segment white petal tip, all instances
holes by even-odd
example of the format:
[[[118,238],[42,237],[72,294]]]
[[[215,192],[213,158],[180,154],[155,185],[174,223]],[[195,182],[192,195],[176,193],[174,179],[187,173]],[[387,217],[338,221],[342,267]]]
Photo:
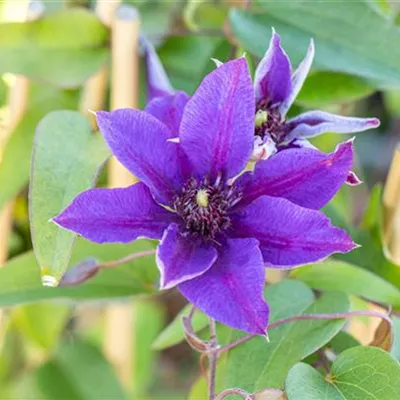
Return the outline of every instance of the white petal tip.
[[[166,140],[171,143],[176,143],[176,144],[180,143],[180,141],[179,137],[177,137],[168,139]]]
[[[349,143],[353,144],[356,138],[354,135],[353,137],[349,139],[345,142],[343,143]]]
[[[214,63],[217,68],[221,67],[224,63],[219,60],[215,58],[211,58],[211,59]]]

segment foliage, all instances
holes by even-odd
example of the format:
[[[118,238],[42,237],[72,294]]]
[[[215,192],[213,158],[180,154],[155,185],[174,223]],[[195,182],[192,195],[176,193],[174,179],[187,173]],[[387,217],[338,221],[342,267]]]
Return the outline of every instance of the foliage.
[[[0,43],[0,126],[12,131],[1,137],[0,182],[0,209],[14,203],[10,233],[4,236],[0,217],[0,238],[13,254],[0,269],[0,393],[2,398],[46,400],[69,399],[100,399],[177,400],[189,397],[194,400],[208,399],[207,386],[196,356],[189,352],[185,339],[200,352],[203,371],[205,355],[210,355],[209,317],[197,310],[190,319],[192,307],[171,291],[156,297],[160,278],[153,253],[156,243],[142,238],[130,244],[94,244],[49,222],[79,193],[94,186],[105,186],[109,175],[103,166],[110,154],[101,136],[92,125],[92,121],[79,112],[87,81],[109,61],[112,41],[111,31],[95,16],[96,1],[64,1],[48,5],[42,18],[16,23],[7,14],[6,5],[1,4]],[[316,55],[311,73],[290,112],[294,115],[316,108],[337,113],[380,117],[383,123],[378,133],[366,132],[356,136],[356,170],[366,184],[342,189],[324,211],[336,225],[346,228],[360,247],[352,252],[279,274],[277,283],[267,285],[264,294],[271,310],[268,338],[257,336],[228,349],[224,347],[244,338],[245,334],[217,323],[218,357],[216,381],[217,393],[235,387],[254,394],[255,400],[283,394],[289,400],[400,399],[400,324],[397,314],[391,316],[393,327],[384,321],[366,337],[343,317],[354,317],[359,324],[371,326],[369,320],[356,317],[354,305],[362,302],[369,309],[400,311],[400,270],[383,239],[383,211],[385,206],[381,186],[388,166],[398,124],[400,73],[400,40],[398,10],[389,2],[377,0],[329,0],[268,2],[255,0],[245,8],[232,1],[181,1],[173,2],[128,0],[124,3],[139,8],[142,21],[141,32],[154,44],[174,88],[192,95],[205,75],[216,68],[211,58],[224,62],[245,52],[252,70],[265,52],[274,26],[295,67],[302,61],[311,37],[315,39]],[[132,352],[121,357],[131,361],[131,369],[126,375],[103,348],[107,335],[107,306],[124,303],[134,314],[131,333]],[[12,103],[8,96],[17,73],[30,80],[26,107],[18,124],[9,126]],[[71,273],[88,260],[101,271],[81,284],[56,286],[66,272]],[[327,153],[347,137],[325,135],[312,142]],[[146,102],[146,76],[141,73],[137,95],[143,108]],[[312,315],[339,314],[343,316],[330,319],[300,319]],[[265,279],[273,281],[275,275],[269,268]],[[234,392],[228,399],[241,399]],[[124,257],[139,256],[124,263]]]

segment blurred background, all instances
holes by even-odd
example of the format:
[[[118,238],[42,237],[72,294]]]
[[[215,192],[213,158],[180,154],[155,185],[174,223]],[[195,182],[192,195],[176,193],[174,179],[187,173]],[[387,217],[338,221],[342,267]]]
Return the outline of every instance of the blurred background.
[[[123,1],[140,13],[132,18],[134,28],[123,28],[117,44],[111,38],[109,17],[119,2],[75,0],[41,1],[9,0],[0,2],[0,206],[3,211],[0,223],[0,262],[4,265],[0,272],[0,399],[185,399],[201,373],[199,358],[183,341],[178,313],[187,305],[182,297],[174,291],[156,295],[157,274],[153,259],[147,258],[114,272],[105,271],[83,288],[54,289],[41,287],[39,268],[32,252],[32,242],[28,211],[28,187],[33,140],[37,124],[50,111],[62,109],[79,110],[86,115],[88,108],[98,109],[98,102],[118,104],[118,100],[112,99],[113,77],[98,78],[99,71],[111,62],[111,46],[121,47],[122,59],[134,63],[127,68],[137,68],[139,79],[131,86],[125,81],[128,101],[142,109],[146,103],[146,68],[138,41],[138,32],[153,43],[175,88],[192,94],[205,75],[215,68],[211,57],[223,61],[246,53],[250,66],[254,67],[268,45],[272,25],[277,29],[295,67],[304,56],[310,36],[316,40],[316,56],[314,68],[290,114],[316,108],[344,115],[381,118],[381,128],[356,135],[357,164],[355,170],[365,184],[354,188],[344,187],[326,213],[339,216],[346,226],[357,226],[364,212],[371,190],[375,184],[384,182],[400,135],[400,73],[399,3],[382,0],[353,1],[346,10],[327,0],[282,2],[225,0],[163,0]],[[78,239],[74,250],[71,265],[88,256],[111,260],[144,248],[152,248],[152,242],[130,246],[96,246]],[[324,152],[332,151],[337,143],[349,137],[327,134],[313,141]],[[99,178],[99,185],[110,183],[110,174],[104,169]],[[190,399],[203,399],[194,391]],[[282,278],[271,274],[271,280]],[[199,315],[199,326],[205,323]],[[110,184],[118,186],[118,178]]]

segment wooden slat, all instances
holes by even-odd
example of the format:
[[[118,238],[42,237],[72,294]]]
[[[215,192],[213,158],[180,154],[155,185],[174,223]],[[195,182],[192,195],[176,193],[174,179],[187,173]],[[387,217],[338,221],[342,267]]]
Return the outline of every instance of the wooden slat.
[[[112,52],[111,75],[111,109],[126,108],[136,108],[138,104],[138,53],[140,20],[136,9],[126,5],[122,5],[116,9],[115,18],[112,24]],[[135,315],[134,303],[129,302],[125,305],[117,304],[108,307],[106,311],[106,320],[104,349],[108,358],[114,365],[121,379],[128,387],[132,387],[134,372],[132,368],[132,357],[134,353],[133,345],[134,341],[133,334],[133,327]],[[113,156],[109,163],[109,187],[126,187],[135,182],[134,178]]]

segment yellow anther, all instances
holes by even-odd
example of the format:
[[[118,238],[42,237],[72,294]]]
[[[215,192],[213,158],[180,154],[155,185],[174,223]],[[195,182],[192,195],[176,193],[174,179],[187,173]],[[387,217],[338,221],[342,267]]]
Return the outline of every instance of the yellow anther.
[[[267,111],[263,110],[258,110],[255,116],[255,123],[256,127],[260,127],[261,126],[266,122],[268,118],[268,114]]]
[[[198,191],[196,195],[196,202],[200,207],[204,207],[205,208],[208,206],[209,202],[209,196],[206,190],[202,189]]]

